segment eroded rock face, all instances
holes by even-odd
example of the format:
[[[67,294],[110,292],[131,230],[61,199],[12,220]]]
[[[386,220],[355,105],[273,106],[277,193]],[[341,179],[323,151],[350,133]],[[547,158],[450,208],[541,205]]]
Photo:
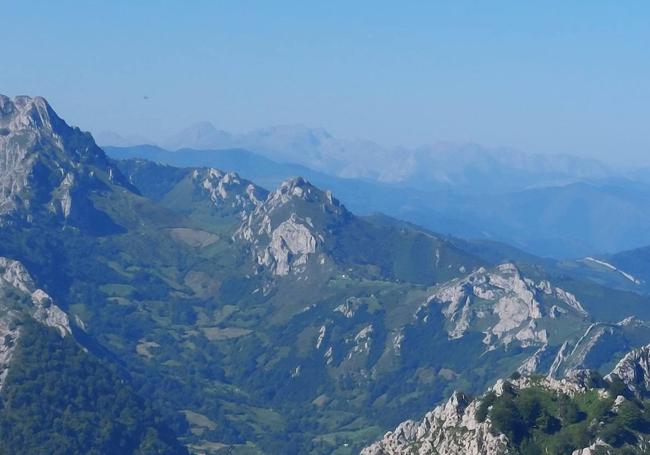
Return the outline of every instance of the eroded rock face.
[[[29,309],[34,319],[48,326],[56,328],[63,337],[71,332],[68,315],[56,305],[48,294],[41,289],[37,288],[32,278],[26,269],[20,262],[2,257],[0,257],[0,287],[7,290],[7,287],[12,287],[22,293],[29,295],[32,305]]]
[[[419,422],[408,420],[402,423],[393,431],[386,433],[384,437],[361,451],[361,455],[457,455],[461,454],[478,455],[509,455],[514,453],[508,446],[508,440],[506,436],[495,431],[489,418],[482,422],[477,421],[476,414],[482,398],[472,399],[461,393],[455,392],[447,402],[438,406]],[[582,382],[569,379],[533,378],[524,376],[516,380],[508,381],[500,379],[489,389],[499,396],[503,395],[507,387],[519,390],[535,387],[539,387],[557,394],[572,396],[590,390]],[[577,452],[583,455],[591,452]]]
[[[281,276],[289,274],[290,271],[299,269],[306,264],[311,254],[315,253],[317,243],[316,239],[307,226],[299,222],[294,213],[291,218],[283,222],[271,232],[271,240],[262,257],[260,263],[273,268],[275,274]]]
[[[612,371],[606,378],[612,380],[614,375],[619,378],[634,392],[640,395],[650,391],[650,344],[641,348],[633,350],[623,357]]]
[[[587,313],[573,295],[559,288],[553,287],[547,280],[536,283],[522,275],[514,265],[507,263],[490,270],[482,268],[461,279],[454,280],[436,289],[419,311],[418,317],[425,317],[426,309],[433,305],[439,305],[446,320],[446,329],[450,339],[462,338],[474,326],[479,324],[488,326],[484,333],[484,343],[488,349],[494,349],[498,345],[508,345],[515,343],[522,347],[545,347],[548,342],[548,335],[545,329],[537,327],[543,318],[560,318],[569,315],[576,318],[586,318]],[[535,366],[535,358],[531,358],[527,370]],[[553,301],[544,305],[543,301]]]
[[[20,335],[20,329],[12,324],[13,319],[5,316],[0,321],[0,390],[1,390],[9,370],[10,363],[13,357],[17,341]]]
[[[301,178],[294,178],[283,182],[278,189],[268,195],[265,202],[255,207],[234,236],[250,243],[257,262],[279,277],[304,271],[310,259],[315,256],[319,258],[321,264],[325,262],[325,254],[318,254],[319,248],[325,244],[328,233],[328,224],[349,213],[330,193],[319,190]],[[297,213],[304,214],[299,217]]]
[[[0,214],[10,213],[17,208],[20,196],[28,185],[29,177],[36,158],[28,153],[29,145],[37,140],[36,128],[46,126],[51,131],[49,115],[46,103],[41,98],[32,100],[26,97],[18,97],[13,100],[5,96],[0,95]]]
[[[616,324],[602,323],[591,323],[580,336],[567,339],[556,353],[548,374],[554,377],[561,377],[570,376],[573,372],[588,369],[597,369],[605,359],[609,361],[618,359],[611,357],[617,353],[629,351],[638,346],[639,340],[638,333],[648,333],[650,326],[647,322],[632,318],[628,318]]]
[[[262,204],[267,196],[267,192],[261,188],[242,178],[237,174],[233,172],[226,172],[213,168],[206,169],[197,169],[192,172],[192,180],[204,191],[209,195],[210,199],[217,207],[224,208],[228,208],[241,213],[241,217],[244,218]]]
[[[476,400],[472,401],[466,396],[456,392],[451,397],[446,403],[437,407],[418,422],[409,420],[402,423],[393,431],[388,433],[379,441],[361,451],[361,455],[384,455],[419,454],[456,455],[460,454],[477,455],[492,455],[509,454],[506,435],[492,435],[489,421],[481,423],[476,420],[476,411],[480,403]]]
[[[128,182],[111,163],[89,135],[67,125],[53,110],[44,98],[20,96],[13,99],[0,95],[0,223],[8,223],[8,215],[21,220],[31,222],[40,208],[67,220],[78,207],[84,207],[88,200],[78,201],[75,199],[86,190],[100,188],[102,184],[113,183],[132,188]]]
[[[34,281],[23,265],[17,261],[0,257],[0,389],[1,389],[9,369],[20,333],[20,327],[15,323],[25,312],[37,321],[45,325],[56,328],[62,337],[71,334],[68,316],[54,303],[49,295],[35,285]],[[16,298],[16,294],[21,297]]]
[[[610,453],[607,449],[611,449],[611,447],[602,441],[597,441],[588,447],[581,449],[574,450],[571,455],[595,455],[605,453]]]

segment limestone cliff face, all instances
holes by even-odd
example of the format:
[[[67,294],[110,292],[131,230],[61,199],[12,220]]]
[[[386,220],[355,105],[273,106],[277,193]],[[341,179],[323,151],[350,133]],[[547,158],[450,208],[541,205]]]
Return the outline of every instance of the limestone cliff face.
[[[455,392],[446,403],[442,404],[427,414],[422,420],[417,422],[409,420],[398,425],[396,429],[385,434],[383,438],[362,450],[360,455],[509,455],[516,453],[509,446],[507,437],[495,431],[489,417],[482,422],[477,419],[477,412],[483,396],[473,400],[462,394]],[[581,372],[585,374],[575,374],[570,378],[560,379],[523,377],[511,381],[500,380],[490,389],[497,397],[502,396],[507,387],[516,390],[521,390],[532,387],[542,388],[554,394],[574,396],[591,390],[585,380],[589,372]],[[585,455],[596,454],[595,450],[600,447],[612,448],[599,441],[588,447],[574,451],[572,455]],[[611,412],[617,412],[616,408],[625,398],[618,397]],[[599,394],[606,397],[607,391],[599,389]]]
[[[462,394],[455,392],[447,401],[428,413],[419,422],[408,420],[398,425],[396,429],[385,434],[383,438],[362,450],[360,455],[458,455],[462,454],[475,455],[507,455],[513,453],[506,436],[497,432],[492,425],[489,416],[481,423],[477,418],[477,411],[485,395],[473,400]],[[623,396],[612,396],[611,391],[594,384],[592,372],[588,370],[572,370],[567,377],[560,379],[549,377],[539,377],[523,376],[513,380],[498,380],[490,390],[498,397],[504,394],[507,389],[517,392],[532,387],[543,389],[553,394],[572,397],[595,390],[600,398],[611,400],[611,413],[617,414],[627,399]],[[611,380],[617,376],[634,392],[641,396],[647,396],[650,370],[650,345],[629,352],[604,379]],[[590,446],[573,451],[572,455],[592,455],[604,453],[614,453],[612,447],[599,438],[596,439]],[[649,442],[645,436],[639,435],[633,453],[648,453]]]
[[[492,435],[489,421],[481,423],[477,421],[475,416],[479,402],[470,400],[467,396],[455,392],[448,401],[427,414],[421,421],[417,422],[409,420],[402,423],[393,431],[386,434],[382,440],[362,450],[361,455],[407,455],[419,454],[456,455],[460,454],[475,455],[489,455],[508,454],[507,439],[504,435]]]
[[[283,276],[304,271],[311,258],[318,257],[320,264],[328,260],[322,247],[326,244],[332,226],[351,215],[330,193],[319,190],[301,178],[293,178],[283,182],[278,189],[268,195],[267,199],[256,207],[243,223],[235,236],[251,243],[257,263],[278,276]]]
[[[110,185],[118,185],[132,191],[132,187],[108,159],[89,134],[69,126],[60,118],[43,98],[20,96],[13,99],[0,95],[0,223],[4,224],[12,220],[32,222],[42,212],[53,214],[64,220],[68,220],[84,210],[89,203],[89,192],[100,191]]]
[[[548,372],[549,376],[560,377],[570,375],[575,371],[586,369],[598,369],[601,365],[618,359],[619,353],[630,351],[639,346],[650,331],[650,323],[634,318],[627,318],[615,324],[596,322],[591,323],[580,336],[566,339],[556,353]]]
[[[481,423],[476,416],[482,398],[472,399],[456,391],[447,401],[426,414],[420,422],[410,420],[403,422],[393,431],[386,433],[382,439],[361,451],[361,455],[465,455],[508,455],[515,453],[509,448],[507,436],[494,431],[489,417]],[[520,390],[534,386],[543,388],[554,393],[560,393],[572,396],[578,393],[583,393],[589,389],[578,374],[575,378],[558,380],[551,378],[539,378],[523,377],[512,381],[498,380],[490,390],[498,396],[502,395],[507,386]]]
[[[634,392],[639,395],[647,394],[650,389],[650,345],[648,345],[634,350],[630,352],[621,359],[612,371],[606,378],[611,379],[615,376],[619,378]]]
[[[416,316],[423,320],[427,318],[431,309],[439,307],[446,320],[446,329],[450,340],[461,338],[480,325],[484,336],[483,340],[486,350],[494,350],[501,346],[517,345],[523,348],[536,347],[544,350],[550,341],[547,330],[541,327],[544,320],[563,319],[580,321],[587,318],[588,314],[573,295],[545,281],[536,282],[524,276],[514,264],[506,263],[489,270],[482,268],[463,278],[451,281],[436,288],[419,310]],[[531,357],[527,365],[528,372],[536,371],[536,357]]]
[[[38,322],[56,329],[62,337],[71,334],[70,324],[67,314],[57,306],[46,292],[38,288],[30,275],[22,263],[0,256],[0,389],[1,389],[9,369],[15,348],[20,335],[20,327],[16,322],[24,315],[30,316]]]
[[[201,190],[208,194],[211,201],[216,207],[238,213],[244,219],[258,207],[262,205],[268,194],[267,191],[242,178],[237,174],[233,172],[224,172],[218,169],[212,168],[206,169],[197,169],[192,172],[191,178],[194,184],[198,186]]]

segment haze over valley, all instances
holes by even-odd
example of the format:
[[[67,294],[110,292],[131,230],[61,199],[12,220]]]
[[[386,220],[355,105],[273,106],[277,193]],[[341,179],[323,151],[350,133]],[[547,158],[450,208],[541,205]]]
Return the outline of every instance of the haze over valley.
[[[493,149],[474,144],[443,144],[413,148],[385,148],[371,142],[340,140],[323,130],[296,126],[275,127],[238,135],[219,130],[205,122],[184,129],[158,145],[134,144],[109,134],[102,143],[108,154],[120,158],[143,158],[178,166],[214,166],[232,169],[270,189],[291,176],[302,175],[319,185],[334,190],[349,207],[361,214],[382,213],[418,224],[440,233],[509,243],[534,254],[558,258],[577,258],[584,256],[614,253],[647,245],[650,241],[650,187],[641,170],[617,170],[596,160],[566,155],[537,155],[505,149]],[[610,213],[620,213],[620,217],[612,218]]]
[[[490,2],[179,2],[39,2],[28,0],[2,4],[3,66],[0,75],[0,454],[199,455],[628,455],[650,453],[650,137],[647,133],[650,101],[650,6],[644,3]]]

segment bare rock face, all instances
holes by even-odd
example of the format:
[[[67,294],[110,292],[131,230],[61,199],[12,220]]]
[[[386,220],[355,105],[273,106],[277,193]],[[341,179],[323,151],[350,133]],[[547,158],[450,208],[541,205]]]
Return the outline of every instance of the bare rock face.
[[[637,394],[643,394],[650,391],[650,345],[633,350],[623,357],[612,371],[606,378],[611,380],[615,376],[621,379],[631,390]]]
[[[291,218],[283,222],[271,232],[271,241],[265,252],[261,262],[263,265],[274,266],[274,273],[281,276],[286,275],[292,270],[297,270],[306,264],[310,255],[315,253],[317,242],[308,227],[300,223],[294,213]]]
[[[5,317],[0,320],[0,390],[1,390],[9,370],[10,361],[12,361],[17,341],[20,335],[20,329],[12,324],[12,318]]]
[[[85,192],[98,189],[108,184],[117,184],[133,190],[131,186],[110,162],[88,134],[69,126],[60,118],[43,98],[37,97],[18,96],[13,99],[0,95],[0,224],[8,223],[9,218],[31,222],[40,209],[66,220],[78,210],[83,210],[88,203]]]
[[[479,402],[459,393],[454,393],[447,402],[430,412],[419,422],[409,420],[402,423],[393,431],[388,433],[379,441],[361,451],[362,455],[434,454],[441,455],[456,455],[460,454],[477,455],[494,455],[509,454],[506,435],[493,435],[490,431],[491,426],[489,421],[479,423],[475,417]]]
[[[419,422],[408,420],[398,425],[395,430],[385,434],[383,438],[362,450],[361,455],[456,455],[460,454],[481,455],[508,455],[513,453],[506,436],[495,431],[488,415],[482,423],[475,418],[483,396],[472,400],[462,394],[455,392],[447,402],[438,406]],[[499,379],[489,390],[500,398],[507,390],[516,392],[533,387],[546,390],[554,394],[572,397],[595,390],[600,398],[615,398],[611,408],[611,413],[618,413],[626,398],[620,395],[615,397],[599,382],[593,382],[595,371],[585,370],[573,370],[567,377],[556,379],[551,377],[523,376],[513,380]],[[632,351],[625,356],[605,379],[610,380],[617,376],[634,392],[646,392],[649,380],[650,364],[650,345]],[[573,451],[571,455],[592,455],[606,453],[614,453],[612,447],[600,439],[596,439],[590,446]],[[640,437],[637,443],[638,453],[648,453],[650,445],[645,437]]]
[[[311,257],[318,257],[321,264],[325,262],[326,256],[321,249],[326,244],[330,226],[349,216],[349,212],[328,192],[324,192],[316,188],[301,178],[294,178],[284,182],[250,213],[234,237],[248,241],[252,246],[252,250],[258,264],[263,266],[277,276],[285,276],[291,273],[303,273]]]
[[[547,317],[552,319],[568,317],[582,319],[588,316],[585,310],[573,295],[544,281],[536,283],[522,275],[514,264],[507,263],[490,270],[482,268],[461,279],[454,280],[435,289],[419,311],[419,317],[426,317],[426,309],[433,305],[439,305],[446,320],[446,329],[450,339],[462,338],[472,327],[480,324],[487,327],[483,332],[485,336],[483,341],[488,350],[494,349],[499,345],[507,346],[514,343],[522,347],[539,347],[538,355],[542,353],[548,342],[547,330],[538,327],[540,321]],[[526,370],[534,370],[536,359],[532,356]]]
[[[590,455],[607,454],[611,452],[612,447],[602,441],[598,440],[592,444],[588,447],[582,449],[574,450],[571,455]]]
[[[71,334],[69,319],[66,313],[55,304],[49,295],[42,290],[37,288],[31,276],[20,262],[2,257],[0,257],[0,389],[1,389],[9,369],[20,333],[20,328],[16,322],[22,315],[26,313],[42,324],[55,328],[62,337]]]
[[[627,318],[615,324],[596,322],[590,324],[579,336],[566,339],[556,353],[548,374],[553,377],[561,377],[570,376],[576,371],[599,368],[603,361],[619,360],[618,353],[630,351],[639,346],[639,333],[648,333],[650,329],[650,323],[634,318]],[[628,357],[633,355],[629,353]]]
[[[242,178],[237,174],[233,172],[226,172],[213,168],[206,169],[197,169],[192,172],[192,180],[204,191],[209,195],[211,201],[218,207],[225,208],[241,213],[241,217],[244,218],[262,204],[267,196],[267,192],[261,188]]]
[[[408,420],[402,423],[393,431],[386,433],[382,439],[363,449],[360,455],[457,455],[461,454],[478,455],[509,455],[514,453],[508,446],[508,440],[506,436],[495,431],[489,418],[480,423],[476,417],[482,398],[472,399],[456,391],[447,402],[438,406],[418,422]],[[498,380],[490,389],[498,396],[503,395],[507,387],[520,390],[532,387],[539,387],[554,393],[572,396],[589,390],[586,385],[569,379],[535,378],[525,376],[513,381]],[[577,454],[584,455],[592,452],[586,451]],[[582,450],[594,450],[588,448]]]
[[[48,326],[56,328],[63,337],[71,332],[68,315],[60,309],[46,292],[41,289],[37,288],[32,278],[21,262],[1,257],[0,258],[0,288],[6,291],[9,288],[13,288],[21,293],[28,295],[31,301],[30,312],[34,319]]]
[[[0,95],[0,214],[6,214],[16,209],[20,203],[20,197],[29,183],[29,178],[36,159],[28,150],[38,139],[38,132],[41,128],[53,135],[53,139],[56,141],[51,123],[50,113],[47,105],[43,99],[39,98],[17,97],[13,101],[7,97]]]

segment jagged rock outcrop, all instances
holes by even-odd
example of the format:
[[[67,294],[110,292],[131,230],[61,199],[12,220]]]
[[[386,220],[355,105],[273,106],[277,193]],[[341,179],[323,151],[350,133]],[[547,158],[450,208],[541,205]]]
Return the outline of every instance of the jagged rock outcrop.
[[[303,271],[311,257],[319,256],[321,264],[326,260],[324,252],[318,253],[319,248],[324,244],[330,232],[331,226],[350,216],[346,209],[327,191],[321,191],[300,177],[284,181],[278,189],[269,194],[266,200],[251,212],[235,236],[250,243],[258,264],[266,268],[276,275],[282,276]]]
[[[440,405],[430,412],[419,422],[408,420],[398,425],[396,429],[385,434],[383,438],[362,450],[360,455],[457,455],[461,454],[476,455],[508,455],[516,453],[512,448],[506,436],[495,430],[488,415],[483,421],[477,418],[477,412],[485,396],[473,399],[455,391],[446,403]],[[589,371],[571,378],[557,379],[524,376],[513,380],[499,380],[489,389],[496,397],[500,397],[508,390],[519,391],[533,387],[540,388],[558,395],[573,396],[591,390],[585,378]],[[576,451],[571,455],[590,455],[598,447],[610,447],[601,441],[597,441],[589,447]],[[605,390],[599,389],[603,397],[608,394]]]
[[[106,190],[112,184],[134,191],[132,186],[111,163],[89,134],[69,126],[54,112],[45,99],[38,97],[17,96],[13,100],[0,94],[0,223],[5,224],[11,220],[31,222],[42,213],[49,213],[74,224],[76,218],[82,218],[92,205],[89,196],[89,192]]]
[[[506,346],[515,343],[522,347],[535,347],[544,348],[550,340],[546,329],[539,327],[539,322],[545,319],[570,318],[581,320],[589,316],[575,297],[567,291],[553,286],[547,281],[536,282],[523,276],[514,264],[507,263],[490,270],[481,268],[461,279],[454,280],[435,289],[426,302],[418,311],[417,317],[426,319],[428,307],[439,305],[447,322],[446,329],[450,339],[460,339],[477,324],[486,325],[483,342],[489,351],[500,345]],[[527,370],[532,370],[536,359],[531,357]]]
[[[198,169],[193,170],[191,175],[192,181],[208,194],[215,206],[238,212],[242,218],[245,218],[264,202],[268,194],[267,191],[242,178],[237,174],[233,172],[224,172],[218,169],[212,168]]]
[[[606,379],[611,379],[615,376],[619,378],[637,395],[643,395],[650,391],[650,345],[636,349],[630,352],[621,359]]]
[[[509,454],[506,435],[493,435],[490,430],[490,422],[477,422],[476,413],[479,402],[457,392],[445,403],[437,407],[418,422],[409,420],[402,423],[393,431],[388,433],[378,442],[362,450],[360,455],[389,455],[414,454],[423,455],[427,454],[450,455],[466,454],[471,455],[490,455]]]
[[[29,308],[34,319],[44,324],[57,329],[62,336],[71,333],[68,316],[55,304],[50,296],[46,292],[41,289],[37,288],[31,276],[21,262],[1,257],[0,258],[0,286],[9,286],[29,296],[32,304]]]
[[[571,375],[575,371],[590,369],[597,369],[604,364],[620,358],[621,353],[630,351],[637,347],[650,333],[650,324],[635,318],[627,318],[615,324],[596,322],[589,325],[580,336],[566,339],[556,352],[551,366],[548,371],[548,375],[554,377],[563,377]]]
[[[66,313],[57,306],[46,292],[38,288],[30,275],[22,263],[0,256],[0,390],[6,377],[20,333],[20,327],[16,323],[23,315],[27,314],[40,323],[55,328],[62,337],[71,334],[69,319]]]

